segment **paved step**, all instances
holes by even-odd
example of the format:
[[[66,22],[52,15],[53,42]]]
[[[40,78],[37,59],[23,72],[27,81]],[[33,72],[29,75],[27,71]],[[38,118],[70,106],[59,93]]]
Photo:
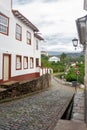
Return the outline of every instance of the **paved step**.
[[[6,89],[4,88],[0,88],[0,92],[6,91]]]
[[[56,130],[87,130],[86,124],[81,122],[70,121],[66,120],[59,120],[55,128],[53,129]]]
[[[9,81],[11,82],[2,83],[0,86],[2,88],[8,88],[6,89],[14,87],[16,87],[14,86],[19,85],[19,82],[17,81]]]

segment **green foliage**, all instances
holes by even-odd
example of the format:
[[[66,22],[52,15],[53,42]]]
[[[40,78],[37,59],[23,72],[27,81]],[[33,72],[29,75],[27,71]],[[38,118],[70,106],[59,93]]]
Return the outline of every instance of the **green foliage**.
[[[60,76],[61,79],[62,75],[65,79],[66,77],[66,80],[70,82],[75,81],[76,81],[78,77],[78,81],[80,83],[84,83],[84,55],[78,56],[74,56],[70,57],[68,56],[64,53],[62,53],[60,57],[61,57],[61,62],[56,62],[58,63],[53,62],[49,62],[49,60],[48,62],[49,56],[42,55],[41,58],[42,66],[45,67],[52,68],[54,73],[66,72],[66,70],[67,66],[70,68],[68,72],[67,72],[68,73],[63,75],[62,73]],[[72,62],[78,62],[77,67],[78,68],[70,67],[70,66]],[[80,72],[80,74],[78,76],[77,78],[77,72],[76,74],[77,70],[81,71]]]
[[[41,66],[44,67],[50,67],[50,65],[49,60],[48,62],[49,57],[44,55],[41,55]]]
[[[84,64],[78,64],[78,66],[77,64],[78,68],[71,67],[67,74],[68,75],[65,75],[66,80],[70,82],[73,81],[77,81],[77,79],[79,83],[84,83]],[[77,72],[78,71],[81,73],[77,74]]]
[[[60,72],[64,72],[65,70],[65,65],[61,62],[54,63],[56,62],[51,62],[50,65],[50,67],[53,69],[54,73],[58,72],[56,73]]]
[[[80,62],[84,62],[84,55],[79,55],[81,56],[75,56],[69,57],[69,55],[67,60],[69,61],[67,62],[77,62],[77,60],[80,64]]]
[[[41,58],[41,62],[43,67],[45,67],[52,68],[54,73],[63,72],[65,71],[65,66],[63,62],[59,62],[55,63],[56,62],[50,62],[48,61],[49,57],[44,55],[42,55]]]
[[[66,61],[67,55],[64,53],[63,52],[60,56],[61,61],[64,63]]]
[[[80,83],[84,83],[84,78],[85,72],[84,68],[85,68],[84,64],[78,64],[79,69],[80,73],[78,76],[78,80]]]
[[[76,71],[75,68],[70,68],[70,69],[67,74],[68,75],[65,75],[66,80],[70,82],[72,81],[76,81],[77,79]]]

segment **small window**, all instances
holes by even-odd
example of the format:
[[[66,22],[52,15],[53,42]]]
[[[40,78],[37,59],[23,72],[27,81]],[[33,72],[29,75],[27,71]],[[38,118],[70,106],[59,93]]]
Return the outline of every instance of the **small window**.
[[[9,23],[9,18],[5,16],[0,13],[0,33],[7,35],[8,35]]]
[[[36,50],[38,50],[38,40],[36,40]]]
[[[20,25],[16,24],[16,39],[20,41],[22,40],[22,27]]]
[[[30,68],[34,68],[34,60],[31,56],[30,61]]]
[[[31,33],[27,31],[27,44],[31,45]]]
[[[24,69],[28,69],[28,57],[24,57]]]
[[[39,67],[39,58],[36,58],[36,67]]]
[[[22,68],[22,57],[20,56],[16,56],[16,70],[21,70]]]

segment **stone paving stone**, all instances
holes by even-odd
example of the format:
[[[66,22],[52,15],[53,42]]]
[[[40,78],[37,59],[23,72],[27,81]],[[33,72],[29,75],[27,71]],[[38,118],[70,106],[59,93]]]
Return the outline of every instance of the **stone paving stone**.
[[[43,92],[36,94],[32,96],[28,96],[28,97],[17,100],[11,102],[0,104],[0,130],[5,130],[6,128],[10,130],[49,130],[53,130],[54,122],[57,122],[58,119],[60,119],[65,110],[65,109],[69,103],[74,93],[74,92],[73,88],[69,87],[67,87],[64,85],[60,84],[57,82],[53,80],[52,79],[52,84],[51,82],[52,87]],[[52,128],[51,126],[52,124]]]
[[[80,113],[73,113],[73,119],[82,120],[84,121],[84,114]]]
[[[80,121],[85,122],[85,116],[84,118],[85,112],[84,99],[84,89],[77,89],[77,91],[75,95],[73,108],[72,115],[72,120],[76,121]]]
[[[84,122],[79,122],[69,121],[63,120],[59,120],[59,121],[54,129],[55,130],[87,130],[86,124],[82,123]]]

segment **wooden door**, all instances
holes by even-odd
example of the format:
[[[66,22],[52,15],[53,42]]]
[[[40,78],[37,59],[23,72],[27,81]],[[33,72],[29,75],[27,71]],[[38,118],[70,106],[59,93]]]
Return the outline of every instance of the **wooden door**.
[[[9,80],[10,76],[10,67],[11,69],[10,64],[10,55],[4,55],[3,58],[3,80],[5,81]]]

